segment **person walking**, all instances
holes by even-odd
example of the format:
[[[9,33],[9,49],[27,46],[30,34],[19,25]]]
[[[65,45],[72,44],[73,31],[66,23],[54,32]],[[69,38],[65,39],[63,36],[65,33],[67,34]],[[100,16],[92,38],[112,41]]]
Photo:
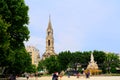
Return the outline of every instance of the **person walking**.
[[[9,80],[16,80],[16,76],[12,74],[11,74],[9,78]]]
[[[64,76],[64,71],[61,71],[60,76],[59,74],[60,80],[62,80],[63,74]]]
[[[68,74],[68,78],[70,78],[70,72],[68,72],[67,76]]]
[[[80,77],[80,73],[78,72],[77,74],[77,78],[79,78]]]
[[[35,76],[35,80],[38,80],[38,73],[36,71]]]
[[[57,72],[53,74],[52,79],[53,80],[58,80],[58,72]]]
[[[29,79],[29,75],[27,73],[26,76],[27,80]]]
[[[87,79],[88,77],[89,79],[90,73],[90,71],[88,70],[85,74]]]

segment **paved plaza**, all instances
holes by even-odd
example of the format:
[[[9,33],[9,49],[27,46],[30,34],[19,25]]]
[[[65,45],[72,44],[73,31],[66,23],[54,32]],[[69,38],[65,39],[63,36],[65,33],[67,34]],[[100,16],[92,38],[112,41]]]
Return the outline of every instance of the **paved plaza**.
[[[83,76],[82,76],[78,78],[75,76],[71,76],[69,79],[67,76],[63,76],[61,80],[120,80],[120,76],[91,76],[91,77],[87,79]],[[36,77],[30,77],[29,80],[52,80],[52,76],[45,76],[43,77],[34,78]],[[17,80],[27,80],[27,79],[22,77],[18,77]],[[59,80],[60,80],[60,79],[59,78]]]

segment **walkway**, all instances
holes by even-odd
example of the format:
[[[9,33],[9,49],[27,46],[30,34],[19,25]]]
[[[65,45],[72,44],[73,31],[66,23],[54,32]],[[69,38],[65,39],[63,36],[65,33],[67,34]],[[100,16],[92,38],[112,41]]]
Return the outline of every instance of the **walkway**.
[[[120,80],[120,76],[93,76],[87,79],[85,77],[81,76],[80,78],[76,78],[76,76],[72,76],[69,78],[66,76],[64,76],[64,78],[63,76],[61,80]],[[52,80],[51,76],[47,76],[43,77],[39,77],[36,79],[34,78],[36,77],[29,78],[29,80],[48,80]],[[27,79],[22,77],[18,77],[17,80],[27,80]]]

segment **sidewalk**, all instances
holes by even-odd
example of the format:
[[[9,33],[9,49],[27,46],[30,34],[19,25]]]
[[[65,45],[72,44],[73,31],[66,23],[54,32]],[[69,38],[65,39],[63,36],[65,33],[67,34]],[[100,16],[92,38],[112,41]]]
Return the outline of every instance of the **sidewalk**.
[[[67,76],[63,76],[61,80],[120,80],[120,76],[93,76],[87,79],[83,76],[82,76],[79,78],[75,77],[77,76],[71,76],[69,79]],[[52,77],[50,76],[45,76],[43,77],[38,77],[37,79],[34,77],[30,77],[29,80],[52,80]],[[18,77],[17,80],[27,80],[27,79],[22,77]]]

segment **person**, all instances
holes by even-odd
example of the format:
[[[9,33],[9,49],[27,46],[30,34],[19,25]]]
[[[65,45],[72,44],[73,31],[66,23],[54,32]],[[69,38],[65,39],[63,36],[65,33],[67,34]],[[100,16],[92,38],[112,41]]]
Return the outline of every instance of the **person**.
[[[27,80],[29,79],[29,75],[27,73],[26,76]]]
[[[89,78],[90,74],[90,73],[89,69],[85,74],[86,74],[86,78]]]
[[[16,80],[14,76],[12,75],[14,74],[10,74],[9,80]]]
[[[54,72],[52,75],[52,80],[54,80],[55,74]]]
[[[88,69],[88,79],[90,76],[90,71]]]
[[[13,80],[13,76],[14,75],[10,74],[9,80]]]
[[[78,72],[77,74],[77,78],[79,78],[80,77],[80,73]]]
[[[68,70],[68,78],[70,78],[70,72]]]
[[[81,72],[84,76],[84,69],[83,67]]]
[[[64,71],[61,71],[60,76],[59,74],[60,80],[61,80],[64,74]]]
[[[35,76],[35,80],[37,80],[38,77],[38,73],[36,71]]]
[[[53,74],[52,80],[58,80],[58,72],[57,72]]]

